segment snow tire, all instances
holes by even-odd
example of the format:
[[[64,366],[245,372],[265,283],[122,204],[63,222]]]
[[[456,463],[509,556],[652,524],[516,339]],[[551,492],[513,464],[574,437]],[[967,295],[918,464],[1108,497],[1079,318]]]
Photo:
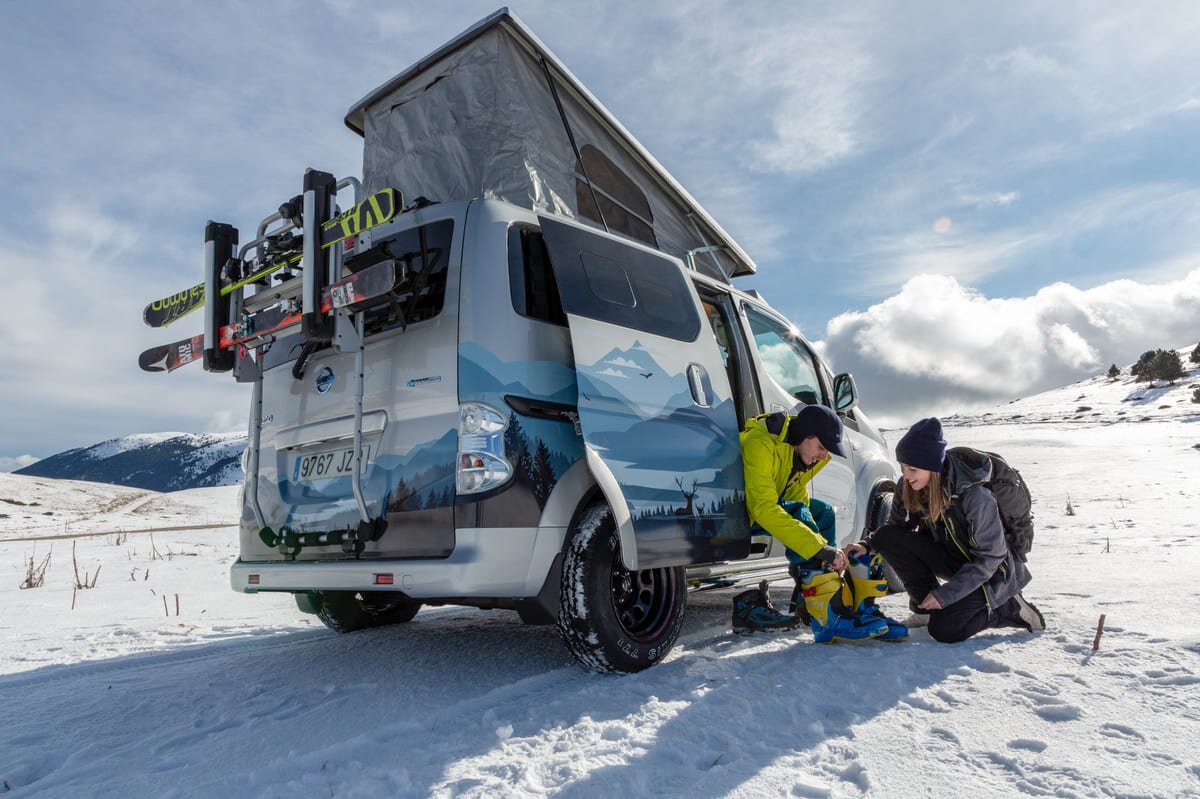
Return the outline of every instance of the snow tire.
[[[327,627],[341,633],[407,622],[414,618],[422,605],[418,602],[405,598],[398,599],[393,595],[381,592],[363,593],[348,591],[326,591],[318,593],[319,607],[316,614]]]
[[[683,621],[686,598],[686,585],[683,566],[653,568],[630,573],[621,563],[619,539],[611,512],[606,505],[595,505],[585,511],[571,536],[564,558],[558,630],[568,650],[581,665],[593,671],[605,673],[631,673],[646,669],[665,657],[676,641]]]

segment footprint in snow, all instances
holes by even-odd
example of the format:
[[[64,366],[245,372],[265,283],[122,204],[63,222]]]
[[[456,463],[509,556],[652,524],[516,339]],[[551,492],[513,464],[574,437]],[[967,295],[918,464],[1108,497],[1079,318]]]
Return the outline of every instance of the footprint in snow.
[[[1050,704],[1050,703],[1034,708],[1034,712],[1046,721],[1055,722],[1060,722],[1073,721],[1079,719],[1082,714],[1082,710],[1077,706],[1057,702]]]
[[[984,657],[980,658],[981,664],[976,668],[980,671],[987,673],[1006,673],[1012,671],[1011,667],[999,661]]]
[[[1048,744],[1042,741],[1033,739],[1015,739],[1008,742],[1007,746],[1011,749],[1016,749],[1029,751],[1037,753],[1041,753],[1047,748]]]
[[[791,792],[793,796],[815,799],[826,799],[833,796],[832,788],[828,785],[808,782],[798,782],[793,785]]]
[[[1100,726],[1099,733],[1106,736],[1126,740],[1145,741],[1145,737],[1135,729],[1124,725],[1112,723],[1105,723]]]
[[[946,729],[938,727],[934,727],[929,730],[931,735],[956,745],[961,745],[961,743],[957,736],[952,732]]]
[[[1016,691],[1016,693],[1020,694],[1037,702],[1046,702],[1048,697],[1055,697],[1058,693],[1058,689],[1052,686],[1038,683],[1034,683]],[[1058,701],[1050,699],[1049,701]]]

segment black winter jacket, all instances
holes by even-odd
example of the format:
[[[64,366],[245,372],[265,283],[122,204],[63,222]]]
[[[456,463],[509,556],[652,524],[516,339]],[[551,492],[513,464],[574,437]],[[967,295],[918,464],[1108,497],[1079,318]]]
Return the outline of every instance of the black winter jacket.
[[[902,484],[897,487],[888,524],[924,532],[949,550],[962,564],[952,578],[934,591],[943,607],[955,603],[982,586],[989,609],[996,610],[1021,591],[1031,580],[1031,575],[1024,562],[1015,557],[1008,546],[996,501],[992,493],[983,485],[991,477],[991,464],[985,455],[980,461],[974,452],[964,449],[949,449],[942,476],[951,496],[951,505],[936,520],[930,520],[923,514],[911,514],[903,507]]]

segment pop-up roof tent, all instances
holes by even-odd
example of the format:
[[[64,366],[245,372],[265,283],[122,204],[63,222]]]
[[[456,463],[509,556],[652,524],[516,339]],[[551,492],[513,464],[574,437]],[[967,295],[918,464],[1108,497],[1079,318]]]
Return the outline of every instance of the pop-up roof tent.
[[[435,202],[492,197],[536,210],[583,219],[682,258],[696,249],[695,267],[704,273],[725,278],[753,274],[756,264],[519,19],[504,7],[367,95],[347,112],[346,125],[364,137],[364,182],[367,193],[394,186],[410,197],[423,196]]]

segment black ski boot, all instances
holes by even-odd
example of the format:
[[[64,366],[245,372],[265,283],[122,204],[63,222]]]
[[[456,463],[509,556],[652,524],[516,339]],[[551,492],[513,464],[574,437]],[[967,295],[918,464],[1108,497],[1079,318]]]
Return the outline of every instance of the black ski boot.
[[[796,628],[800,623],[796,616],[790,616],[780,613],[774,606],[768,594],[768,582],[763,580],[757,588],[742,592],[733,598],[732,626],[735,633],[747,634],[757,631],[780,630],[788,630]]]

